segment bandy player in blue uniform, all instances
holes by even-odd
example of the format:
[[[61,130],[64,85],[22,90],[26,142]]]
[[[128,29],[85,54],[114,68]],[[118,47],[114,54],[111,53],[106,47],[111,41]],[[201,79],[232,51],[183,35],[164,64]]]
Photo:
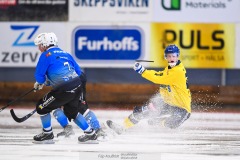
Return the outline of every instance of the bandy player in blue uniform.
[[[35,143],[53,143],[54,136],[51,125],[51,116],[50,114],[53,110],[53,114],[57,120],[64,129],[63,133],[69,131],[73,128],[69,127],[68,120],[72,120],[84,131],[84,135],[78,137],[78,142],[83,142],[94,141],[98,139],[102,132],[97,118],[93,112],[89,110],[87,104],[81,95],[85,95],[85,88],[86,82],[84,74],[81,70],[80,66],[78,65],[70,54],[64,51],[57,46],[58,41],[56,35],[53,33],[41,33],[35,38],[34,42],[42,53],[38,61],[36,68],[35,75],[36,82],[33,87],[37,90],[42,89],[44,85],[51,86],[53,89],[37,102],[36,108],[42,122],[43,132],[33,137]],[[63,111],[61,108],[63,105]]]

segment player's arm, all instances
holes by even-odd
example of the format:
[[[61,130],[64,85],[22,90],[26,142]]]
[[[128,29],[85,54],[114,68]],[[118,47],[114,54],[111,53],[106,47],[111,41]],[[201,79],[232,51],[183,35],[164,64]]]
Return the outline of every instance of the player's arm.
[[[40,84],[43,84],[46,80],[46,75],[45,77],[47,69],[49,65],[49,63],[45,55],[46,54],[41,54],[41,55],[37,64],[35,72],[35,77],[36,81]]]
[[[81,74],[81,69],[79,65],[77,63],[73,58],[74,57],[70,56],[71,58],[71,62],[72,60],[73,66],[74,68],[76,73],[80,76]]]
[[[156,84],[161,84],[170,85],[175,83],[176,81],[176,77],[178,77],[178,75],[174,74],[167,74],[163,72],[157,72],[153,70],[145,70],[145,72],[143,72],[142,77]]]
[[[148,70],[144,68],[141,64],[137,63],[135,63],[134,68],[134,70],[138,73],[142,75],[142,77],[156,84],[161,84],[170,85],[175,83],[176,81],[176,77],[180,76],[178,74],[178,73],[171,74],[167,74],[167,73],[163,71],[159,72],[152,70]]]

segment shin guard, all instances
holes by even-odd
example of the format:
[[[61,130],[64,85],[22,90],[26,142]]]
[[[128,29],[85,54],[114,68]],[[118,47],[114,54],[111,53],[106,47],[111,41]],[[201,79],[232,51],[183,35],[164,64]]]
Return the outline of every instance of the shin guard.
[[[84,117],[89,125],[90,126],[95,130],[99,129],[100,127],[99,121],[98,120],[95,114],[91,110],[87,109],[83,116],[84,116]]]
[[[123,124],[125,128],[129,128],[133,126],[139,122],[139,120],[137,120],[134,116],[134,114],[130,114],[127,118],[126,117],[123,123]]]
[[[91,128],[88,124],[84,117],[83,118],[82,114],[79,113],[74,120],[75,123],[84,131],[91,129]]]
[[[42,123],[43,129],[43,130],[47,132],[52,130],[51,123],[51,116],[49,112],[48,114],[42,115],[40,117]]]
[[[53,113],[53,114],[55,118],[63,128],[67,126],[68,125],[68,121],[66,116],[61,108],[56,109]]]

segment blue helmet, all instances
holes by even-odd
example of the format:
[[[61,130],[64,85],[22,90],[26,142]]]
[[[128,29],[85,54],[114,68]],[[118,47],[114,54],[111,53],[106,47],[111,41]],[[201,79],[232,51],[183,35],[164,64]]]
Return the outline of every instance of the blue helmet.
[[[180,55],[180,51],[178,47],[175,45],[168,45],[165,50],[164,53],[164,57],[166,57],[168,53],[169,54],[176,53],[178,57]]]

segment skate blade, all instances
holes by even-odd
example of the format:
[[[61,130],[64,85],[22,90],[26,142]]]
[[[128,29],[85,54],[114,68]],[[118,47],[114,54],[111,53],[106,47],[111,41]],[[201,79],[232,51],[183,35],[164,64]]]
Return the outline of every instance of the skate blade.
[[[102,122],[101,127],[102,125],[102,129],[104,129],[104,130],[107,134],[107,138],[110,139],[117,136],[118,134],[112,129],[108,126],[106,122]]]
[[[78,144],[98,144],[100,143],[96,140],[88,140],[90,141],[82,142],[78,141]]]
[[[54,144],[56,142],[54,140],[50,140],[38,141],[33,140],[32,143],[37,144]]]
[[[97,141],[101,142],[105,142],[109,140],[109,138],[106,134],[106,136],[99,136],[97,139]]]
[[[76,137],[75,134],[74,135],[64,136],[58,136],[57,139],[59,140],[70,139],[74,139]]]

